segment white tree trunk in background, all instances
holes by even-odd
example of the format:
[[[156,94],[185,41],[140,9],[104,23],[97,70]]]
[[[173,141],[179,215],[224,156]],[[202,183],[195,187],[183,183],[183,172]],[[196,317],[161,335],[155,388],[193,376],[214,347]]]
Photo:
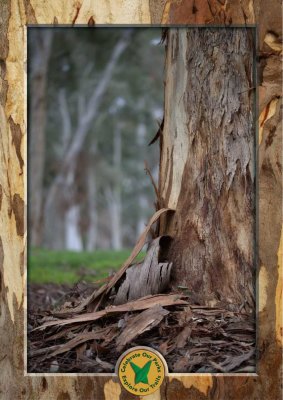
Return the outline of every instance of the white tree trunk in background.
[[[93,144],[91,151],[88,173],[88,196],[89,218],[89,224],[87,236],[86,248],[88,251],[92,251],[96,249],[97,243],[97,224],[98,220],[97,215],[97,205],[96,200],[97,196],[96,179],[95,168],[94,164],[92,160],[95,156],[96,149]]]
[[[66,212],[65,217],[65,247],[67,250],[78,251],[82,251],[83,249],[83,245],[81,235],[79,228],[80,212],[80,208],[78,204],[77,204],[70,206]]]
[[[120,250],[122,247],[121,223],[121,198],[120,191],[115,191],[113,194],[113,201],[110,208],[111,222],[111,228],[112,246],[114,250]]]
[[[121,201],[121,171],[122,151],[122,147],[121,128],[118,124],[114,133],[113,144],[113,162],[114,168],[118,178],[114,184],[113,190],[112,203],[110,207],[111,221],[111,229],[112,245],[114,250],[120,250],[122,247],[122,240],[121,217],[121,212],[122,208]]]
[[[43,242],[47,248],[56,250],[65,249],[65,214],[61,210],[60,204],[60,200],[55,199],[52,207],[50,207],[48,214],[48,218],[45,219],[44,223]]]

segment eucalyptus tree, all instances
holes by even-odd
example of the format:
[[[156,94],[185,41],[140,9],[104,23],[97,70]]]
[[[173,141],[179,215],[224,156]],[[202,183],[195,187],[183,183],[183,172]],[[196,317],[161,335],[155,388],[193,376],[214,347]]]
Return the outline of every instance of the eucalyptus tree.
[[[176,285],[183,285],[198,296],[201,302],[213,304],[219,300],[232,304],[241,304],[253,308],[254,295],[255,253],[255,131],[254,116],[253,35],[251,29],[186,28],[169,30],[167,38],[165,85],[165,105],[164,126],[161,143],[161,155],[159,189],[161,207],[168,207],[176,211],[161,219],[160,234],[168,234],[174,237],[167,256],[174,264],[174,280]]]

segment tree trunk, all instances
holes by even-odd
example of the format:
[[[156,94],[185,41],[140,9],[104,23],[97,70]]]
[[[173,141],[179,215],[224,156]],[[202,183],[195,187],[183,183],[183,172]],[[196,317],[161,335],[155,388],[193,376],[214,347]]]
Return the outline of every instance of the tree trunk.
[[[112,246],[114,250],[120,250],[122,247],[122,240],[121,217],[121,211],[122,207],[121,200],[121,169],[122,147],[121,128],[118,124],[114,133],[113,142],[113,165],[115,169],[115,173],[117,174],[117,178],[114,184],[112,195],[112,200],[110,208],[111,220],[111,228]]]
[[[83,250],[83,246],[81,234],[79,227],[80,213],[80,206],[77,204],[72,204],[67,210],[65,214],[65,247],[67,250],[76,251],[81,251]]]
[[[255,162],[254,151],[255,141],[254,120],[253,45],[252,32],[248,29],[217,29],[189,28],[180,30],[170,29],[167,40],[165,103],[165,120],[163,134],[161,140],[161,153],[159,191],[162,205],[176,210],[172,216],[161,218],[160,233],[171,235],[174,239],[169,251],[169,261],[173,262],[174,284],[186,286],[200,302],[213,305],[217,300],[237,305],[245,303],[252,307],[254,296],[253,283],[255,264],[254,252],[255,232],[255,186],[254,182]]]
[[[97,226],[98,222],[97,205],[97,198],[96,177],[95,164],[93,161],[96,156],[96,145],[97,144],[93,143],[90,151],[90,155],[89,159],[87,176],[88,188],[88,196],[89,218],[89,223],[87,235],[86,249],[89,251],[95,250],[97,245]]]
[[[51,29],[45,32],[38,30],[35,42],[35,51],[31,58],[31,81],[30,85],[31,93],[31,116],[32,118],[29,137],[30,137],[31,172],[32,179],[29,181],[30,185],[30,210],[31,244],[34,246],[41,246],[42,236],[42,209],[43,187],[43,174],[45,158],[45,133],[46,111],[46,90],[48,63],[49,59],[53,33]]]

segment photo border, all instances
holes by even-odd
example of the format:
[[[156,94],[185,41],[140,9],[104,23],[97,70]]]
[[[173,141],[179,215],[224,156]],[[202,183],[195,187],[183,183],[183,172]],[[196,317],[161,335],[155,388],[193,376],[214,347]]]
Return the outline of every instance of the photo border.
[[[114,395],[120,396],[121,390],[115,374],[29,374],[25,373],[26,359],[23,350],[27,343],[27,323],[26,319],[27,297],[26,289],[27,275],[26,242],[27,215],[26,211],[27,197],[27,173],[26,169],[27,151],[27,78],[26,61],[27,27],[41,25],[78,27],[87,25],[92,15],[95,2],[71,1],[67,4],[58,0],[49,1],[47,6],[44,0],[17,2],[13,0],[7,0],[4,5],[3,23],[0,29],[1,48],[0,101],[0,127],[1,131],[0,162],[2,168],[1,177],[0,205],[2,231],[0,237],[0,260],[1,304],[0,326],[6,336],[0,345],[0,359],[2,370],[0,381],[0,393],[20,394],[27,397],[13,396],[13,398],[44,398],[62,393],[69,393],[70,398],[80,398],[83,393],[98,399],[103,398],[113,400]],[[258,222],[259,232],[259,272],[257,276],[258,295],[257,308],[258,335],[257,352],[257,373],[213,374],[169,374],[156,396],[163,396],[166,391],[166,399],[171,400],[178,392],[180,399],[195,398],[190,396],[203,395],[203,398],[256,399],[262,398],[276,400],[280,389],[280,368],[282,361],[282,229],[281,221],[282,199],[278,190],[281,175],[276,176],[276,187],[272,187],[274,198],[274,204],[279,210],[274,216],[265,201],[267,188],[261,190],[261,180],[267,179],[260,170],[258,174],[259,213],[262,223]],[[110,0],[111,8],[104,3],[97,7],[95,20],[100,22],[94,26],[138,26],[179,27],[191,26],[192,11],[184,6],[185,0],[159,1],[154,4],[150,1],[139,0],[135,3],[128,0],[120,2],[121,9],[117,10],[116,3]],[[269,16],[270,12],[275,16],[281,14],[272,1],[247,17],[239,16],[235,11],[235,19],[240,21],[232,24],[233,27],[248,27],[246,17],[251,19],[251,25],[257,27],[259,36],[257,54],[259,55],[264,44],[262,39],[268,31],[276,31]],[[270,155],[261,145],[259,126],[257,122],[257,154],[258,165]],[[257,87],[259,109],[257,120],[276,97],[275,95],[267,104],[261,99],[264,81]],[[232,0],[226,0],[224,16],[217,25],[225,26],[225,13]],[[263,243],[268,240],[273,237],[272,248],[269,253]],[[280,149],[271,144],[269,152],[280,156]],[[202,19],[192,26],[217,26],[200,23]],[[208,11],[204,8],[201,17],[204,21]],[[202,0],[196,0],[200,11],[202,11]],[[128,395],[123,391],[123,399],[134,398]],[[20,160],[21,156],[25,164],[22,171]],[[261,16],[271,7],[265,19]],[[160,23],[147,23],[160,18]],[[263,135],[266,119],[261,127]],[[95,377],[90,385],[89,376]],[[81,386],[76,388],[75,382],[79,382]],[[277,234],[270,234],[274,228]],[[280,105],[278,100],[276,110]]]

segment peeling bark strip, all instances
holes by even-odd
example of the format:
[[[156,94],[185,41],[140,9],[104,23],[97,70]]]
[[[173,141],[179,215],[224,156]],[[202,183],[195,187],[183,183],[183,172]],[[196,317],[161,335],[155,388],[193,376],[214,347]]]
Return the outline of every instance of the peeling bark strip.
[[[82,322],[95,321],[105,316],[112,315],[118,313],[123,313],[129,311],[135,311],[149,309],[158,305],[165,307],[165,306],[176,305],[185,305],[189,303],[185,300],[187,296],[179,295],[173,294],[151,296],[147,296],[141,299],[135,300],[131,302],[117,306],[110,306],[100,311],[94,312],[90,312],[71,318],[54,320],[46,322],[42,325],[34,329],[34,331],[39,330],[45,329],[50,326],[61,326],[76,323]],[[73,315],[73,309],[71,309],[70,314]]]
[[[165,115],[161,157],[159,190],[163,206],[177,209],[175,214],[169,217],[162,217],[160,234],[168,234],[174,238],[168,259],[174,263],[174,277],[177,284],[186,286],[199,295],[201,301],[212,304],[217,300],[237,304],[247,303],[253,308],[254,246],[255,233],[254,162],[253,96],[249,90],[253,85],[253,63],[252,32],[248,29],[189,29],[171,29],[168,38],[166,65]]]
[[[159,253],[163,237],[159,237],[153,241],[147,253],[143,262],[132,266],[126,271],[126,277],[119,289],[115,297],[114,304],[122,304],[128,301],[137,299],[149,295],[161,293],[166,289],[169,284],[172,265],[172,263],[164,262],[159,262]]]

